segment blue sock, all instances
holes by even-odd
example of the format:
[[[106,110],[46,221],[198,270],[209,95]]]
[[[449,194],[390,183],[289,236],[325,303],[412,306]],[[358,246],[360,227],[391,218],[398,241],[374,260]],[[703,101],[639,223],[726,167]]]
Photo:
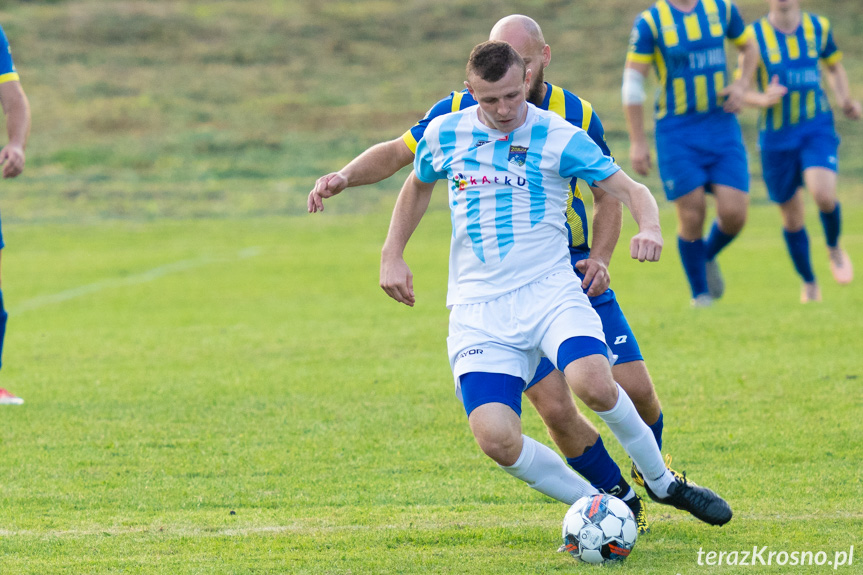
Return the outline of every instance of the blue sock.
[[[648,426],[653,433],[657,444],[661,452],[662,446],[663,417],[663,412],[660,412],[660,415],[657,421],[653,424]]]
[[[838,245],[838,241],[841,231],[841,214],[840,205],[837,201],[834,211],[830,213],[820,212],[820,216],[826,239],[827,247],[834,248]]]
[[[691,242],[678,237],[678,246],[683,267],[691,288],[692,296],[696,297],[701,294],[708,293],[705,264],[706,261],[704,240],[700,239]]]
[[[0,366],[2,366],[2,358],[3,344],[5,337],[6,326],[8,317],[3,301],[2,289],[0,291]]]
[[[616,487],[623,477],[620,470],[605,448],[600,436],[594,445],[580,456],[566,459],[567,463],[577,472],[587,479],[595,488],[605,491],[609,491]]]
[[[722,249],[724,249],[736,236],[727,234],[720,229],[717,221],[714,220],[705,245],[705,257],[707,261],[712,261]]]
[[[797,272],[805,282],[810,283],[815,281],[815,277],[811,265],[809,241],[808,235],[805,227],[796,232],[793,232],[783,229],[784,238],[790,255],[795,268]]]

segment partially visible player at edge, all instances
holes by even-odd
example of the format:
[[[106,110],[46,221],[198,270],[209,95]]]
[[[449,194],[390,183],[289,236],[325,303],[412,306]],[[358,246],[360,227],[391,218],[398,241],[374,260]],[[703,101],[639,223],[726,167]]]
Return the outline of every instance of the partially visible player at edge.
[[[604,421],[643,474],[648,495],[657,502],[683,509],[709,524],[722,525],[733,517],[729,505],[713,492],[675,475],[665,466],[653,435],[622,388],[613,381],[601,320],[589,302],[572,267],[564,216],[572,178],[579,177],[615,196],[629,208],[639,228],[630,243],[630,256],[641,261],[658,261],[662,245],[657,204],[646,187],[630,179],[583,130],[568,123],[557,114],[537,108],[525,100],[532,80],[519,54],[506,42],[488,41],[475,47],[468,61],[465,86],[479,105],[438,117],[431,121],[418,145],[413,169],[399,195],[382,251],[380,285],[397,302],[414,305],[413,277],[404,258],[405,247],[426,211],[437,179],[448,181],[452,226],[447,306],[450,310],[448,351],[458,397],[463,404],[472,433],[483,452],[508,473],[558,501],[569,503],[596,490],[570,470],[552,450],[521,433],[521,395],[543,355],[553,360],[574,393]]]
[[[12,60],[10,47],[4,31],[0,27],[0,100],[6,119],[6,127],[8,142],[0,151],[0,162],[3,178],[13,178],[22,173],[25,161],[25,150],[30,128],[30,112],[29,103],[20,83],[18,74]],[[2,353],[8,315],[3,304],[2,290],[0,290],[0,360],[2,360]],[[0,404],[15,405],[22,404],[23,400],[4,389],[0,388]],[[0,255],[5,245],[0,230]]]
[[[658,444],[662,446],[663,416],[660,404],[637,342],[612,290],[608,288],[609,279],[607,267],[619,236],[621,221],[621,204],[599,188],[590,188],[594,195],[593,248],[589,248],[585,204],[573,180],[567,216],[572,262],[583,279],[582,285],[587,288],[591,303],[600,315],[607,342],[619,359],[612,368],[615,378],[631,397],[639,413],[652,430]],[[630,506],[638,521],[641,534],[649,530],[645,507],[623,478],[619,468],[609,455],[596,428],[579,413],[563,376],[548,359],[544,359],[525,393],[547,425],[550,435],[573,468],[584,476],[597,488],[623,498]],[[568,91],[544,81],[544,70],[550,63],[551,51],[538,24],[524,15],[510,15],[497,22],[490,33],[490,39],[506,41],[511,44],[535,73],[532,78],[528,100],[539,108],[556,112],[574,125],[583,128],[609,157],[601,120],[589,103]],[[349,187],[383,180],[412,162],[417,143],[431,120],[437,116],[476,105],[476,100],[465,90],[453,93],[433,106],[424,118],[400,138],[373,146],[339,171],[320,178],[309,198],[309,212],[323,209],[323,200]],[[637,484],[644,485],[633,464],[631,472]]]
[[[682,264],[691,289],[692,304],[697,307],[709,306],[724,293],[724,282],[715,257],[737,236],[745,224],[748,208],[749,172],[740,126],[734,114],[741,110],[745,93],[758,61],[757,49],[737,8],[728,0],[660,0],[636,19],[632,32],[623,76],[622,97],[630,138],[630,160],[637,174],[647,175],[651,167],[649,150],[644,131],[643,104],[645,100],[644,82],[651,66],[655,69],[659,82],[655,107],[655,132],[659,171],[667,199],[675,204],[678,220],[678,247]],[[728,85],[725,38],[730,38],[741,52],[742,77]],[[707,237],[703,238],[706,213],[706,193],[712,193],[716,201],[717,216]]]
[[[842,54],[835,45],[829,19],[801,10],[799,0],[768,0],[770,13],[750,26],[756,38],[762,59],[756,75],[758,90],[747,91],[745,103],[762,108],[759,120],[759,142],[764,179],[770,200],[779,205],[783,226],[783,236],[793,264],[802,281],[801,303],[821,301],[821,292],[812,267],[808,235],[805,224],[803,185],[810,190],[818,207],[827,245],[831,272],[838,284],[849,284],[853,278],[853,267],[849,257],[839,244],[841,228],[841,213],[837,195],[838,148],[839,140],[835,130],[833,114],[821,84],[821,64],[844,115],[853,121],[861,118],[861,103],[851,98],[847,75],[841,62]]]

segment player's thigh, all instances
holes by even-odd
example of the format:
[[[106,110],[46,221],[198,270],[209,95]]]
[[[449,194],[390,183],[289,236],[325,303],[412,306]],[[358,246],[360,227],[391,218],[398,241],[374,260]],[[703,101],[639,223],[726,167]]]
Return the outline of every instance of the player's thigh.
[[[562,372],[553,369],[550,373],[526,389],[524,393],[532,403],[547,426],[560,430],[564,430],[572,427],[581,417],[573,400],[572,393]]]
[[[796,232],[802,229],[805,225],[805,207],[804,196],[802,192],[802,188],[799,188],[788,200],[780,204],[779,207],[783,225],[783,229],[789,232]]]
[[[722,231],[728,234],[735,235],[743,228],[747,218],[749,202],[749,196],[748,192],[735,188],[723,185],[715,184],[712,189],[716,202],[717,217]]]
[[[761,149],[762,172],[769,199],[780,206],[792,199],[799,188],[803,185],[801,157],[799,147],[790,149],[776,150]]]

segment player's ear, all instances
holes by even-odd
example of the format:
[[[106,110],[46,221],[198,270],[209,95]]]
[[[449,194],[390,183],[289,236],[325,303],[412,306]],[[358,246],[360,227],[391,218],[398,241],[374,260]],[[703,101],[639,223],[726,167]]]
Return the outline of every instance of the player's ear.
[[[464,81],[464,84],[466,88],[469,92],[472,97],[474,97],[474,91],[469,82],[468,81]]]
[[[550,46],[547,43],[542,50],[542,56],[543,68],[548,67],[550,62],[551,54]]]
[[[532,71],[531,69],[527,69],[525,75],[525,83],[526,92],[527,94],[530,90],[531,81],[532,75]]]

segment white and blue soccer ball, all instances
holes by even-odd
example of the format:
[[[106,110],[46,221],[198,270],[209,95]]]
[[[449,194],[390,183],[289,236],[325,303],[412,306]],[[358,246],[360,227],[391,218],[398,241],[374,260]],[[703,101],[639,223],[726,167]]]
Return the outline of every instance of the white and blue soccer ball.
[[[567,512],[563,521],[563,548],[575,558],[586,563],[597,564],[624,560],[630,553],[636,542],[638,534],[637,523],[630,509],[622,500],[608,494],[599,494],[584,497],[575,502]]]

